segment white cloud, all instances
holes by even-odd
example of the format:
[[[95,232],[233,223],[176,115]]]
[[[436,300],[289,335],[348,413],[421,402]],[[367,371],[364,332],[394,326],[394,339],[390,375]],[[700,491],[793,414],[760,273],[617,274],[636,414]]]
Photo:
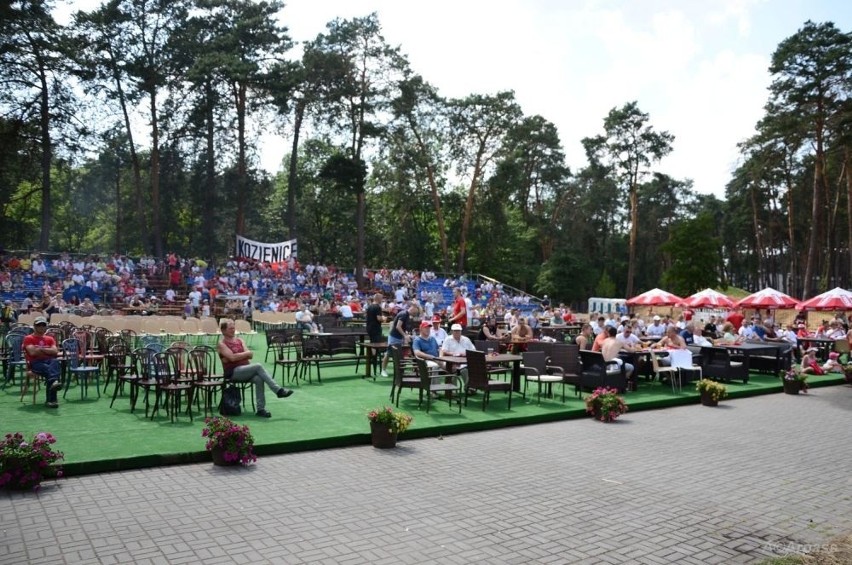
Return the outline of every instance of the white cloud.
[[[696,190],[722,195],[738,156],[736,144],[750,136],[766,102],[769,57],[780,41],[796,32],[805,20],[833,21],[845,32],[852,28],[852,4],[826,0],[714,0],[707,2],[685,2],[681,0],[505,0],[498,2],[479,0],[434,0],[429,4],[386,0],[286,0],[282,20],[297,41],[313,39],[331,19],[361,17],[377,11],[387,41],[407,54],[413,68],[448,98],[513,89],[525,113],[542,115],[557,125],[570,166],[575,170],[586,163],[580,139],[601,133],[604,116],[612,109],[635,99],[655,129],[671,131],[676,137],[674,151],[657,168],[677,178],[694,178]],[[282,149],[290,144],[268,133],[263,137],[262,166],[273,171],[279,170]],[[95,0],[78,0],[74,8],[90,8],[99,3]]]

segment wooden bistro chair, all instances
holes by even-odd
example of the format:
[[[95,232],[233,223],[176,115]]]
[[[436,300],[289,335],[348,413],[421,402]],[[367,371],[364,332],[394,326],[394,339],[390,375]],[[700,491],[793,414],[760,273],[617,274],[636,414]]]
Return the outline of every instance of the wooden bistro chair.
[[[32,396],[33,398],[32,403],[37,404],[37,395],[40,388],[41,377],[29,369],[29,365],[27,365],[22,383],[20,400],[22,403],[31,386],[32,388]]]
[[[117,342],[110,346],[107,359],[107,374],[104,386],[105,389],[111,377],[115,378],[113,394],[110,406],[111,409],[119,393],[123,394],[125,384],[129,384],[130,390],[132,395],[134,391],[133,383],[140,377],[139,373],[136,371],[137,365],[130,349],[124,341],[125,340],[119,338]]]
[[[215,415],[215,407],[218,406],[217,394],[224,389],[224,375],[216,373],[216,367],[217,354],[210,346],[197,346],[190,351],[189,356],[195,379],[192,384],[194,388],[193,394],[198,408],[200,400],[204,401],[204,414],[206,418],[208,414]]]
[[[486,353],[473,350],[466,351],[468,379],[465,392],[465,405],[472,391],[480,391],[482,395],[482,409],[485,410],[490,401],[490,395],[493,390],[508,392],[508,409],[511,410],[512,383],[499,380],[491,380],[489,374],[486,359]]]
[[[81,400],[88,396],[88,387],[91,380],[95,380],[96,391],[99,399],[100,395],[100,364],[86,365],[83,350],[86,345],[77,338],[71,338],[63,341],[62,344],[63,358],[66,364],[66,368],[68,375],[67,383],[70,383],[71,377],[76,380],[80,388]],[[67,385],[63,393],[63,398],[67,397],[68,387]]]
[[[175,349],[171,348],[168,350],[154,355],[154,364],[157,376],[156,395],[154,408],[151,412],[151,420],[158,412],[161,405],[165,406],[172,423],[181,411],[181,402],[184,392],[186,396],[187,412],[191,421],[193,420],[192,409],[192,383],[186,381],[181,373],[181,357]]]
[[[14,383],[15,372],[20,371],[24,379],[27,368],[22,348],[23,339],[26,336],[22,333],[8,333],[4,338],[4,382],[3,389],[9,382]]]
[[[144,392],[145,417],[148,418],[150,405],[149,398],[149,393],[157,387],[159,380],[157,373],[157,365],[155,361],[156,355],[162,351],[162,344],[157,343],[155,347],[142,347],[137,349],[133,352],[133,356],[136,366],[136,372],[137,378],[129,381],[131,385],[131,413],[134,412],[141,392]]]
[[[279,366],[282,367],[282,373],[286,373],[286,377],[282,375],[282,382],[287,382],[291,381],[291,369],[293,372],[294,380],[298,385],[299,377],[299,356],[298,352],[301,348],[301,335],[297,334],[288,335],[284,334],[280,334],[272,337],[267,351],[272,351],[274,354],[274,362],[272,378],[275,380],[277,372]]]

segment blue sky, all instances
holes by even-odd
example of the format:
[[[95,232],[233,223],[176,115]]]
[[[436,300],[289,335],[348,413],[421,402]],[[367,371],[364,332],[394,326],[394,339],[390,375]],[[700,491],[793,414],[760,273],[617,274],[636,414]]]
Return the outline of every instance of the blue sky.
[[[580,139],[602,133],[603,118],[612,109],[635,99],[655,129],[668,131],[676,137],[673,152],[654,168],[679,179],[692,178],[697,191],[721,196],[738,159],[737,144],[752,135],[767,98],[769,60],[778,43],[796,32],[808,19],[818,22],[833,21],[841,31],[852,32],[852,2],[830,0],[434,0],[428,3],[398,0],[286,0],[281,17],[295,41],[312,40],[334,17],[351,18],[377,12],[387,41],[402,48],[416,71],[448,97],[513,90],[526,115],[540,114],[557,125],[570,167],[575,171],[586,164]],[[284,135],[264,135],[260,154],[263,168],[276,172],[289,144]],[[94,0],[70,1],[74,9],[90,9],[99,3]]]

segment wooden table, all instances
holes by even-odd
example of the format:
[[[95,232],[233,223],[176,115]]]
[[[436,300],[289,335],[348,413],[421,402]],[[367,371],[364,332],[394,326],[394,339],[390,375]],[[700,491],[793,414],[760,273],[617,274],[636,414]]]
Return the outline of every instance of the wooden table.
[[[485,355],[486,365],[495,365],[503,363],[512,363],[512,386],[513,392],[521,393],[520,365],[523,358],[519,355],[503,353],[499,354]],[[445,363],[447,367],[447,371],[452,372],[455,365],[461,365],[466,363],[466,357],[458,356],[447,356],[443,355],[438,357],[439,360]]]
[[[823,362],[827,361],[829,353],[833,350],[836,339],[830,338],[804,337],[799,337],[798,342],[805,350],[811,347],[817,348],[817,355],[819,360]]]
[[[378,361],[382,353],[386,352],[389,346],[387,342],[360,342],[359,345],[361,349],[362,353],[366,360],[365,364],[366,366],[364,378],[375,378],[372,365]],[[403,350],[410,349],[410,345],[407,344],[402,346]]]

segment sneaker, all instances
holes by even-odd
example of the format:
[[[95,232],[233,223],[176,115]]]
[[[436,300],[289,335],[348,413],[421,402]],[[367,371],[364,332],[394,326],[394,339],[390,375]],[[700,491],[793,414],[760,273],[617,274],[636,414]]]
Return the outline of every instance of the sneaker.
[[[58,408],[58,402],[46,402],[45,407],[53,409]]]
[[[50,388],[53,391],[57,391],[61,390],[62,386],[61,381],[60,383],[58,380],[53,382]]]
[[[266,410],[262,409],[257,411],[256,414],[258,417],[269,418],[272,416],[271,413]]]
[[[294,391],[292,389],[288,389],[283,387],[277,391],[277,397],[280,398],[286,398],[292,395]]]
[[[383,377],[387,377],[389,376],[386,370],[382,370],[381,372],[381,376]]]

